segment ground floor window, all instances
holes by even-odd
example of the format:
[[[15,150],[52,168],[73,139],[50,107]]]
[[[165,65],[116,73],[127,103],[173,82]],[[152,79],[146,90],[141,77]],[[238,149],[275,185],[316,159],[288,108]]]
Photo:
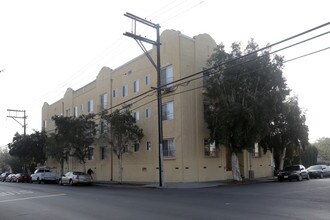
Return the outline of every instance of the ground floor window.
[[[163,156],[166,157],[174,157],[175,155],[175,150],[174,139],[166,139],[168,140],[163,140]]]
[[[215,141],[212,141],[211,143],[210,139],[204,139],[204,156],[209,157],[217,157],[218,155],[218,150],[216,146]]]

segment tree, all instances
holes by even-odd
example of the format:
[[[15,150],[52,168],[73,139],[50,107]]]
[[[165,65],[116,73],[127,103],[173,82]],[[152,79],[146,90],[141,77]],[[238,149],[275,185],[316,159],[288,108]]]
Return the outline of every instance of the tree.
[[[304,114],[301,110],[298,104],[298,97],[290,97],[287,101],[283,103],[282,107],[270,125],[270,133],[264,137],[261,141],[261,145],[266,149],[274,149],[274,154],[278,158],[278,162],[279,166],[277,166],[279,170],[282,170],[285,162],[291,165],[294,161],[295,156],[299,159],[295,163],[300,163],[300,155],[301,151],[305,149],[309,145],[308,138],[308,126],[305,124],[306,118]]]
[[[319,139],[314,144],[318,150],[321,157],[329,163],[330,161],[330,138],[324,137]]]
[[[21,135],[17,133],[16,133],[13,139],[13,142],[8,145],[9,149],[9,153],[11,156],[19,158],[23,165],[23,172],[27,171],[29,172],[35,168],[38,164],[42,164],[46,161],[45,148],[46,136],[45,132],[43,132],[33,131],[35,132],[29,135]]]
[[[132,143],[138,143],[144,137],[143,130],[136,125],[136,121],[129,109],[126,109],[122,112],[116,110],[110,114],[103,114],[101,117],[103,121],[105,121],[108,126],[107,131],[100,135],[100,141],[104,140],[110,144],[113,151],[116,155],[118,159],[119,167],[118,165],[119,173],[118,171],[119,177],[119,182],[122,183],[122,156],[125,151],[125,147]]]
[[[2,172],[9,171],[10,167],[10,162],[9,164],[11,157],[7,149],[0,149],[0,172]]]
[[[243,150],[252,151],[255,143],[260,141],[265,135],[269,133],[269,126],[289,92],[282,74],[282,58],[276,55],[270,56],[268,49],[261,52],[257,52],[258,46],[252,39],[248,44],[244,51],[241,51],[241,46],[237,43],[232,43],[231,52],[227,53],[224,49],[224,45],[220,43],[206,64],[213,69],[209,73],[206,89],[209,100],[209,106],[206,116],[206,120],[210,133],[210,138],[220,144],[226,146],[232,153],[232,170],[234,179],[240,181],[241,177],[238,163],[237,154]]]
[[[317,164],[317,161],[318,151],[315,145],[308,145],[306,149],[302,152],[301,157],[302,164],[306,167],[308,167]]]
[[[88,115],[81,115],[78,117],[72,117],[56,116],[52,118],[55,122],[56,126],[55,134],[51,135],[48,140],[48,154],[57,159],[61,164],[61,169],[63,169],[63,163],[65,159],[68,152],[70,152],[70,156],[76,157],[83,166],[84,173],[86,170],[86,161],[91,145],[94,143],[96,131],[96,125],[93,113]]]

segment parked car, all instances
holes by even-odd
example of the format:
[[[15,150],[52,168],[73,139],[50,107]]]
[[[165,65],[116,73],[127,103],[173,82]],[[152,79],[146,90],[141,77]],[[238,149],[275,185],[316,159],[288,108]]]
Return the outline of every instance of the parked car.
[[[66,184],[75,185],[80,184],[91,185],[92,183],[92,181],[91,176],[83,172],[71,171],[73,172],[68,172],[59,179],[59,184],[61,185]]]
[[[15,182],[24,182],[29,183],[31,180],[31,178],[29,174],[23,173],[17,173],[15,176]]]
[[[314,165],[307,168],[307,169],[311,178],[318,178],[329,177],[330,175],[330,170],[329,166],[325,165]]]
[[[278,173],[278,181],[282,182],[283,180],[287,180],[291,181],[293,179],[297,179],[295,180],[300,181],[304,179],[309,180],[309,174],[306,168],[302,165],[292,165],[294,166],[289,166],[284,168],[283,170]]]
[[[13,178],[14,175],[15,177],[15,174],[11,173],[6,177],[5,181],[8,182],[12,182]]]
[[[0,177],[0,181],[4,182],[6,179],[6,177],[11,173],[7,172],[3,172],[5,173],[2,173]]]
[[[39,183],[43,182],[46,183],[51,182],[56,183],[58,179],[58,174],[54,172],[53,172],[48,168],[39,168],[35,170],[35,171],[31,176],[31,183],[35,182]]]

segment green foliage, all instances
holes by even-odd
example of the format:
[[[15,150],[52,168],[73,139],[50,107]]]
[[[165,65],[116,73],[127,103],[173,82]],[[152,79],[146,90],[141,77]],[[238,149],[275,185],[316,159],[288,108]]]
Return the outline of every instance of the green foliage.
[[[317,164],[317,161],[318,151],[315,145],[308,145],[305,150],[301,153],[301,161],[304,166],[307,167]]]
[[[132,115],[130,110],[126,109],[122,112],[116,110],[110,114],[103,114],[101,117],[109,126],[108,132],[100,136],[101,139],[106,139],[119,159],[124,150],[125,144],[133,143],[137,143],[142,139],[144,135],[143,133],[143,129],[139,128],[134,117]]]
[[[241,51],[240,44],[236,43],[232,44],[231,52],[227,54],[222,43],[218,46],[208,61],[208,66],[218,66],[214,70],[209,73],[209,78],[207,82],[207,95],[209,99],[209,109],[207,110],[206,119],[210,133],[210,137],[218,143],[227,146],[234,152],[239,152],[245,149],[252,150],[254,143],[259,141],[270,132],[270,125],[277,113],[289,92],[282,74],[282,58],[278,56],[270,56],[267,50],[261,53],[252,53],[258,49],[258,45],[251,39],[244,51]],[[235,58],[241,57],[240,60]]]
[[[9,170],[10,167],[8,166],[9,164],[9,162],[11,158],[7,149],[0,149],[0,172],[10,171]]]
[[[29,135],[21,135],[17,133],[15,135],[12,143],[8,145],[9,149],[9,154],[14,157],[19,159],[22,162],[24,169],[31,171],[32,170],[37,166],[37,164],[41,163],[41,164],[45,162],[46,158],[45,150],[46,136],[45,132],[41,132],[35,131],[35,132]]]
[[[323,138],[318,139],[316,143],[314,143],[315,146],[318,150],[321,157],[325,160],[329,162],[330,162],[330,138],[323,137]]]
[[[62,162],[70,151],[70,155],[75,157],[79,160],[81,164],[85,164],[90,146],[94,143],[96,131],[96,124],[93,119],[95,115],[90,114],[88,115],[81,115],[78,117],[73,117],[55,116],[52,118],[55,122],[56,126],[55,134],[51,135],[48,139],[48,143],[47,154],[57,159]]]

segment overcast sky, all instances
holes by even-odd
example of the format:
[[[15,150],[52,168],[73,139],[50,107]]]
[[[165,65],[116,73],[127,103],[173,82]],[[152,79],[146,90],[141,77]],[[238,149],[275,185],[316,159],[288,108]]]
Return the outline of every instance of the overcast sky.
[[[269,43],[274,43],[330,21],[330,2],[326,0],[273,0],[233,0],[229,1],[217,0],[142,0],[138,1],[132,0],[111,1],[107,0],[0,0],[0,70],[5,69],[0,74],[0,148],[11,142],[15,132],[23,133],[23,129],[19,123],[8,117],[9,113],[6,109],[26,110],[28,127],[27,134],[41,129],[41,109],[44,102],[51,104],[63,97],[65,91],[69,87],[75,90],[94,80],[101,68],[107,66],[114,69],[142,53],[142,51],[133,39],[123,36],[124,32],[131,31],[131,20],[123,15],[127,12],[160,24],[162,30],[173,29],[191,37],[203,33],[209,33],[219,45],[222,41],[228,50],[233,41],[245,43],[252,37],[262,47]],[[330,137],[330,102],[329,97],[330,49],[310,56],[286,63],[284,73],[288,85],[299,98],[300,107],[305,110],[310,133],[310,141],[313,142],[322,137]],[[289,59],[322,49],[330,47],[330,38],[328,34],[305,43],[277,53]],[[330,31],[330,25],[313,33],[274,48],[275,50],[310,37]],[[140,25],[137,30],[147,37],[154,37],[154,32]]]

